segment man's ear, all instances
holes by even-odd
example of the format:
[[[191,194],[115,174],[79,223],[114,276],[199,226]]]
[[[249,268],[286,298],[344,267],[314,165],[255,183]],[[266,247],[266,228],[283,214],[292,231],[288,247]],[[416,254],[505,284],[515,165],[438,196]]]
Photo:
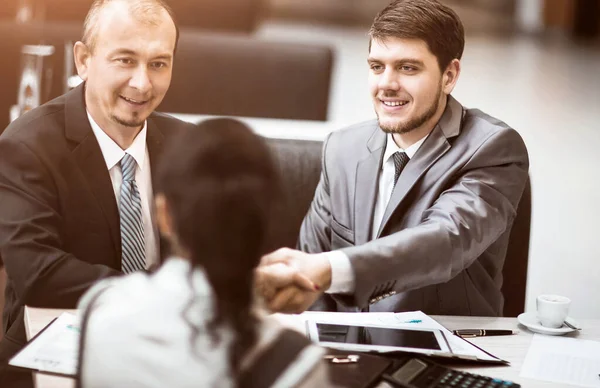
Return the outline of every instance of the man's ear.
[[[172,241],[174,237],[173,222],[168,203],[164,194],[159,193],[155,197],[155,203],[157,222],[159,230],[161,235],[165,237],[167,240]]]
[[[444,72],[442,78],[442,88],[443,92],[447,95],[451,94],[456,84],[460,74],[461,68],[461,62],[457,59],[453,59],[447,67]]]
[[[83,42],[79,41],[74,44],[73,54],[74,52],[74,60],[77,70],[78,75],[83,81],[87,81],[88,72],[89,64],[89,60],[91,56],[91,52],[87,46]]]

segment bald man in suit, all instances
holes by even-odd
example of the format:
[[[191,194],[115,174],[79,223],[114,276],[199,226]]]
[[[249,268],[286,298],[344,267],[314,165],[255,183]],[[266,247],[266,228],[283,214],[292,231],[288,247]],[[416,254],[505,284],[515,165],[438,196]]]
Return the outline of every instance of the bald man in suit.
[[[0,152],[3,156],[0,172],[0,250],[8,276],[3,321],[4,338],[0,344],[0,361],[5,362],[25,344],[24,305],[52,308],[75,308],[80,296],[99,279],[148,268],[159,262],[160,246],[153,213],[152,173],[165,143],[170,136],[193,126],[154,111],[169,88],[178,32],[170,9],[160,0],[111,1],[94,1],[86,20],[83,39],[73,46],[78,75],[85,81],[72,91],[25,114],[11,124],[0,137]],[[11,375],[7,373],[0,376],[0,382],[20,386],[31,386],[31,374]],[[132,266],[132,249],[137,265]]]

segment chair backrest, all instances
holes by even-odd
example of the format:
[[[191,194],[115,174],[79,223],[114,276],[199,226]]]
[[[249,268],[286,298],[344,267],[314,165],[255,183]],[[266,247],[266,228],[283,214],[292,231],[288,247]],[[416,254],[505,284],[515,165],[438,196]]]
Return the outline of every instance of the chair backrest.
[[[302,222],[311,204],[321,171],[322,141],[291,140],[268,138],[267,141],[270,147],[279,170],[283,193],[281,202],[276,204],[270,229],[266,242],[265,253],[283,247],[295,248]]]
[[[171,86],[158,110],[165,112],[313,120],[327,120],[327,115],[333,56],[332,49],[322,46],[264,41],[245,36],[220,35],[188,30],[182,30],[174,65]]]
[[[503,315],[509,317],[515,317],[524,311],[525,303],[528,266],[530,233],[531,213],[531,190],[530,181],[528,178],[525,188],[518,206],[516,215],[509,238],[509,243],[502,273],[503,277],[502,293],[504,297],[504,306]]]
[[[0,323],[2,323],[0,327],[0,340],[2,339],[4,330],[3,329],[4,325],[1,318],[3,315],[5,300],[5,290],[7,281],[5,268],[3,266],[0,258]]]

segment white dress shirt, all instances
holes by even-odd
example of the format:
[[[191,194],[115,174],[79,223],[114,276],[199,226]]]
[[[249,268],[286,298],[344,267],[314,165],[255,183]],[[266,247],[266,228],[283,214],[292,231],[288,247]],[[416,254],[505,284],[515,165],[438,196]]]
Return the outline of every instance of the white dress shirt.
[[[153,195],[149,155],[146,144],[147,128],[147,122],[145,122],[143,128],[128,149],[124,150],[115,142],[101,129],[88,112],[88,118],[95,136],[98,142],[107,166],[118,207],[118,203],[120,196],[120,189],[122,181],[122,174],[120,162],[126,152],[134,158],[136,162],[135,178],[140,196],[142,208],[142,219],[144,232],[146,268],[158,262],[159,251],[158,240],[158,232],[153,221],[154,216],[153,211]]]
[[[427,135],[404,150],[397,145],[393,138],[392,134],[388,134],[381,169],[379,176],[378,192],[373,217],[371,238],[376,239],[386,208],[391,196],[394,186],[395,165],[393,159],[393,154],[398,151],[405,152],[410,160],[414,156],[427,137]],[[327,257],[331,266],[332,275],[330,288],[325,292],[330,293],[349,293],[353,291],[355,283],[354,275],[349,258],[342,251],[332,251],[324,253]]]

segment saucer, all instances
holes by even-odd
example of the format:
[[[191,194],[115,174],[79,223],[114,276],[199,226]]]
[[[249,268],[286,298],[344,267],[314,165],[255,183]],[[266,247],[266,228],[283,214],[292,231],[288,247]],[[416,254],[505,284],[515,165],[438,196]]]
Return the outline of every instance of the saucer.
[[[550,328],[542,326],[537,317],[537,312],[526,312],[521,314],[517,318],[519,323],[526,327],[533,332],[549,335],[563,335],[577,330],[564,325],[558,328]],[[567,317],[570,323],[577,327],[579,326],[577,322],[572,318]]]

